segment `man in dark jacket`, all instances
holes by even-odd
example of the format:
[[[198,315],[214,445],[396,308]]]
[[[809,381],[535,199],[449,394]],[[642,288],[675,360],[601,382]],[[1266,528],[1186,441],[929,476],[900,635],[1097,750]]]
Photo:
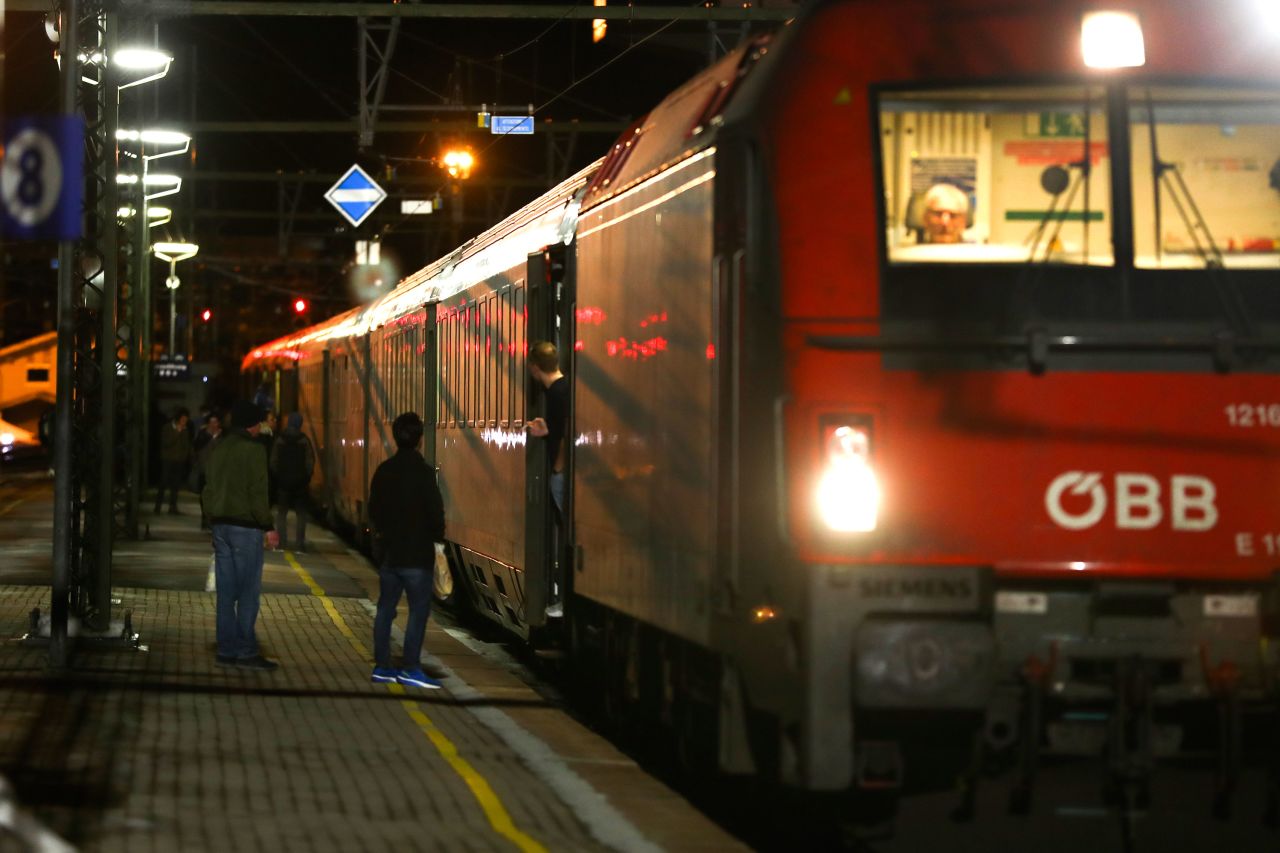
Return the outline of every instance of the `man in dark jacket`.
[[[281,548],[288,548],[287,517],[290,510],[295,512],[297,520],[296,537],[294,541],[296,550],[305,552],[306,510],[306,499],[315,464],[315,454],[310,440],[302,431],[302,415],[298,411],[288,415],[287,426],[271,445],[270,470],[276,485],[275,496],[277,511],[276,527],[281,536]]]
[[[192,455],[192,441],[188,428],[189,416],[186,408],[181,408],[176,411],[174,418],[161,429],[160,441],[161,453],[161,481],[156,497],[154,511],[160,513],[166,489],[170,491],[169,513],[175,515],[180,513],[177,507],[178,492],[186,476],[186,469]]]
[[[379,568],[380,592],[374,626],[375,665],[371,680],[428,688],[440,688],[440,682],[422,671],[420,658],[433,592],[433,569],[437,549],[444,549],[444,505],[435,474],[418,450],[425,429],[418,414],[411,412],[398,416],[391,427],[398,452],[378,467],[370,485],[369,514],[377,534],[382,538],[385,555]],[[402,591],[408,595],[409,609],[401,667],[397,670],[392,664],[390,633]]]
[[[260,600],[263,565],[264,530],[268,546],[275,548],[280,540],[273,528],[268,496],[266,452],[255,439],[262,419],[261,410],[249,401],[237,401],[231,412],[231,429],[217,443],[208,461],[207,480],[203,493],[204,507],[211,520],[215,555],[217,664],[270,671],[279,665],[260,655],[255,629]]]

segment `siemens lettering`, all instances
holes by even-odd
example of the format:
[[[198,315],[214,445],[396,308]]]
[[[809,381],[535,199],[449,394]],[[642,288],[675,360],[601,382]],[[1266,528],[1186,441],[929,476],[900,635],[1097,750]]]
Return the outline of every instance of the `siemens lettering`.
[[[1058,476],[1049,485],[1045,494],[1045,509],[1054,523],[1067,530],[1085,530],[1098,524],[1107,512],[1109,500],[1101,472],[1068,471]],[[1151,530],[1161,524],[1165,516],[1161,483],[1156,477],[1146,473],[1123,472],[1114,474],[1113,485],[1115,527],[1126,530]],[[1169,477],[1168,513],[1172,530],[1201,532],[1211,530],[1217,523],[1216,486],[1206,476],[1176,474]]]

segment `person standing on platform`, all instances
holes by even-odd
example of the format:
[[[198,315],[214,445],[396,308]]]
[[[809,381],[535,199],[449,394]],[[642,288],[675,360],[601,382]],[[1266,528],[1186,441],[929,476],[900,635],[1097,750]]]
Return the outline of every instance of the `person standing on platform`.
[[[194,490],[200,495],[201,515],[201,529],[209,528],[208,515],[204,508],[203,490],[207,480],[208,460],[223,435],[221,415],[215,411],[208,415],[203,429],[198,433],[194,442],[195,459],[193,477]]]
[[[551,342],[539,341],[530,348],[528,359],[529,370],[535,381],[542,385],[546,397],[545,418],[535,417],[528,421],[527,428],[534,437],[545,438],[547,442],[547,454],[551,469],[549,486],[556,513],[556,538],[553,548],[551,597],[545,614],[551,618],[563,617],[563,602],[559,566],[560,549],[564,534],[566,483],[565,463],[567,459],[565,440],[568,420],[570,396],[569,380],[560,371],[557,348]]]
[[[231,428],[216,444],[208,462],[207,483],[203,492],[205,511],[210,515],[215,555],[217,664],[269,671],[277,669],[278,664],[261,656],[254,629],[260,602],[264,553],[264,530],[267,547],[276,548],[280,539],[273,528],[267,489],[268,458],[256,438],[262,419],[262,411],[250,401],[236,401],[231,412]]]
[[[443,549],[445,530],[444,507],[435,472],[418,451],[425,428],[418,414],[407,411],[396,418],[391,428],[398,451],[376,469],[370,485],[369,516],[384,548],[379,567],[380,590],[373,632],[375,663],[371,678],[374,683],[387,682],[432,689],[441,687],[439,680],[422,672],[421,652],[431,605],[436,552]],[[390,640],[391,628],[402,592],[408,596],[409,610],[400,669],[393,667]]]
[[[263,414],[259,430],[255,436],[255,439],[263,448],[269,461],[272,457],[273,449],[277,431],[277,417],[268,411]],[[271,506],[276,504],[276,483],[274,471],[269,466],[268,473],[268,496]]]
[[[281,538],[281,548],[288,548],[287,521],[288,512],[292,509],[295,513],[297,521],[296,536],[294,543],[296,551],[305,551],[306,511],[306,500],[315,465],[315,452],[309,439],[302,431],[302,415],[298,411],[288,415],[286,428],[275,440],[272,448],[270,470],[276,484],[277,528]]]
[[[186,470],[192,455],[192,440],[188,430],[189,414],[185,408],[178,408],[174,417],[161,431],[161,481],[156,497],[154,509],[155,513],[160,513],[166,489],[170,492],[169,514],[174,515],[180,514],[177,505],[178,495],[186,476]]]

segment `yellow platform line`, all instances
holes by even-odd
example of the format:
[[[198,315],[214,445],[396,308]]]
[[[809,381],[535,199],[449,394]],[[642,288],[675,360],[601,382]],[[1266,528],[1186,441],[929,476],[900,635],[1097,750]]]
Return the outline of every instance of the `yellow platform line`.
[[[418,703],[404,699],[401,703],[405,711],[436,749],[439,754],[460,777],[473,794],[495,832],[510,841],[524,853],[547,853],[547,849],[541,843],[516,827],[509,813],[489,783],[459,752],[456,746],[421,709]],[[284,557],[312,594],[319,598],[326,612],[339,631],[364,660],[371,656],[364,644],[354,634],[323,589],[303,567],[292,552],[284,551]],[[387,687],[394,694],[404,696],[407,692],[398,684],[392,684]]]
[[[4,509],[0,509],[0,517],[7,514],[18,506],[24,503],[25,499],[19,499],[2,508]]]

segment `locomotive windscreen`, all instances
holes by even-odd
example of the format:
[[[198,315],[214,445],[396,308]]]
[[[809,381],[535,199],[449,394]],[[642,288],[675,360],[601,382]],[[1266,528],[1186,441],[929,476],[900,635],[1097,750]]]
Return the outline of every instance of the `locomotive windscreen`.
[[[1164,85],[1128,83],[880,91],[878,107],[885,246],[880,309],[885,321],[943,321],[957,332],[1020,330],[1042,325],[1068,335],[1142,323],[1150,334],[1202,336],[1226,332],[1246,339],[1280,330],[1280,294],[1274,271],[1280,268],[1280,93],[1273,87]]]

